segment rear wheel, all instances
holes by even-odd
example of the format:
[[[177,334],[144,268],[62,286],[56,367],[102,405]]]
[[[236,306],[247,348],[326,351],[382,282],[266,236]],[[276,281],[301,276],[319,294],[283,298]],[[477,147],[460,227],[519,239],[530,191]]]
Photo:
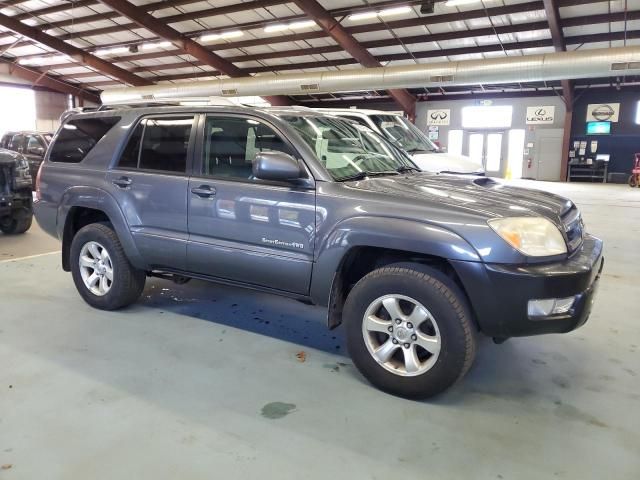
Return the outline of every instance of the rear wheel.
[[[79,293],[87,303],[96,308],[107,310],[114,310],[130,305],[138,299],[144,288],[146,277],[145,272],[132,266],[127,258],[115,232],[106,224],[90,224],[79,230],[72,240],[70,253],[72,274],[74,282]]]
[[[8,234],[20,234],[24,233],[29,230],[32,224],[33,215],[29,214],[28,216],[21,218],[14,218],[10,217],[0,222],[0,229],[3,233]]]
[[[629,186],[634,188],[637,187],[638,187],[639,181],[638,183],[638,178],[640,175],[634,174],[633,174],[629,177],[628,182]]]
[[[373,384],[384,391],[407,398],[428,398],[444,391],[464,375],[472,365],[476,348],[474,327],[464,296],[453,282],[439,271],[416,264],[400,264],[378,269],[368,274],[355,285],[345,304],[344,313],[349,351],[357,368]]]

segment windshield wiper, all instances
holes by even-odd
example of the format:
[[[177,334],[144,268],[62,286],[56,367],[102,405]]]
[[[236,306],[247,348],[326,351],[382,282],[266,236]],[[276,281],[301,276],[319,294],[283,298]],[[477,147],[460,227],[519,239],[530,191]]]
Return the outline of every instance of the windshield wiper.
[[[336,179],[337,182],[353,181],[362,180],[366,178],[371,177],[390,175],[398,175],[399,172],[395,171],[383,171],[375,172],[365,171],[361,171],[354,174]]]
[[[416,172],[420,172],[422,171],[418,168],[413,166],[404,165],[406,166],[402,166],[395,170],[398,171],[396,172],[403,174],[401,173]]]

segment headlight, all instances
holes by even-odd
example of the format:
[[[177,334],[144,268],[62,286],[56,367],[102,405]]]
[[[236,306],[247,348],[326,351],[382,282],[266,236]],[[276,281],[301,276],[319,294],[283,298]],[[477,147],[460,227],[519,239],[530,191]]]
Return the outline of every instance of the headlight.
[[[533,257],[540,257],[558,255],[567,253],[567,247],[564,239],[557,226],[547,219],[542,217],[508,217],[488,221],[489,226],[502,238],[510,245],[525,255]]]

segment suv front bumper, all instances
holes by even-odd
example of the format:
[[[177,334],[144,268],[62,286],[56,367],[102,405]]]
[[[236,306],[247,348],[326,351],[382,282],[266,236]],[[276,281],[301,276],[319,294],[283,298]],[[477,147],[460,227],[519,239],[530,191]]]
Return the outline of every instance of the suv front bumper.
[[[486,264],[474,262],[452,261],[469,297],[482,333],[498,339],[554,333],[564,333],[577,329],[586,322],[590,314],[600,275],[604,264],[603,251],[603,242],[595,237],[587,235],[579,252],[564,262],[536,265],[508,265]],[[567,312],[545,316],[532,317],[527,309],[531,300],[557,299],[567,299],[574,296],[574,303]]]

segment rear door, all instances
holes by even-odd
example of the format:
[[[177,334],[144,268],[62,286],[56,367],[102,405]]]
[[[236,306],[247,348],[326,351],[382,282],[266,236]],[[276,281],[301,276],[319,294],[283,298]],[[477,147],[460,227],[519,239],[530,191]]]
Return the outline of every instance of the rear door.
[[[182,115],[167,115],[149,116],[141,119],[133,130],[116,166],[106,174],[107,187],[118,202],[125,215],[139,251],[151,268],[184,270],[186,266],[186,247],[188,235],[187,222],[187,192],[189,180],[188,175],[191,159],[191,146],[195,138],[194,114]]]
[[[315,192],[312,181],[305,185],[289,183],[265,182],[252,177],[252,164],[259,151],[281,151],[296,157],[300,157],[290,144],[276,128],[259,119],[241,115],[205,115],[199,130],[199,140],[194,157],[194,170],[189,187],[189,219],[188,270],[197,273],[293,293],[307,294],[310,283],[316,227]]]

